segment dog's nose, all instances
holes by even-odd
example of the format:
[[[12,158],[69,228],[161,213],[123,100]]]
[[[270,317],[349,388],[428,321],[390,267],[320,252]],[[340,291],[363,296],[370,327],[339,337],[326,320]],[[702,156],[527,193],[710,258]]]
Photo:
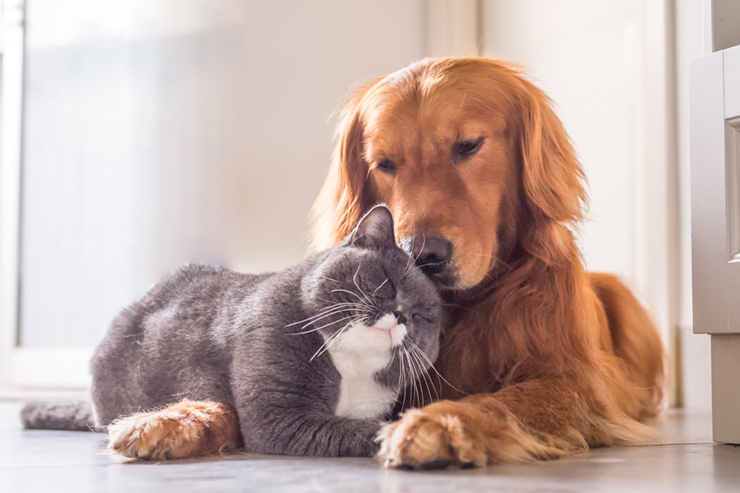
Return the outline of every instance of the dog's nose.
[[[402,239],[402,246],[412,257],[415,261],[415,264],[427,275],[435,274],[443,271],[450,261],[452,254],[452,243],[446,239],[433,237],[429,238],[410,237]]]

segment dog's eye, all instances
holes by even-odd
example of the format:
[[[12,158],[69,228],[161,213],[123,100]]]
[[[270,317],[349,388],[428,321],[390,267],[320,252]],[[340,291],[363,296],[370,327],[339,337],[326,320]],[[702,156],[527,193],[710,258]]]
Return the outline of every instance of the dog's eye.
[[[388,159],[383,159],[377,162],[376,166],[377,168],[387,173],[394,173],[396,170],[396,164],[392,161]]]
[[[461,158],[465,158],[471,156],[477,152],[481,147],[485,138],[480,137],[479,138],[461,141],[457,142],[453,147],[453,151],[456,157]]]

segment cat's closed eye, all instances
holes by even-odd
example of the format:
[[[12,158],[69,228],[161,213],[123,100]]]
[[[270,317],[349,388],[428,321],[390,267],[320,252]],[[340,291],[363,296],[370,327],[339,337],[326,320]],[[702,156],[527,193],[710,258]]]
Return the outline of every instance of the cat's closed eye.
[[[431,319],[426,317],[420,313],[416,312],[412,313],[412,320],[418,321],[419,320],[425,321],[429,323],[435,323]]]

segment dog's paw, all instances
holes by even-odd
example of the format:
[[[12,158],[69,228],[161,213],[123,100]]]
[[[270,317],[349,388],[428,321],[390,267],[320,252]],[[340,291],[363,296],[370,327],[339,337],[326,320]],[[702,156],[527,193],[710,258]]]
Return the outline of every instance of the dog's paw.
[[[218,403],[205,403],[189,401],[184,401],[158,411],[139,413],[120,419],[108,426],[109,440],[108,448],[113,452],[132,458],[157,460],[180,459],[229,451],[238,447],[239,438],[235,417],[226,406]]]
[[[441,401],[417,410],[411,410],[403,414],[400,420],[382,428],[377,439],[381,443],[379,456],[386,467],[429,468],[440,468],[455,464],[464,467],[480,467],[493,463],[519,462],[543,459],[556,459],[587,447],[582,438],[561,439],[562,447],[554,447],[554,437],[548,442],[539,439],[522,427],[519,422],[502,407],[489,400],[484,410],[479,402],[461,402]]]
[[[431,469],[457,465],[464,467],[481,467],[486,465],[488,461],[484,443],[466,429],[471,425],[464,422],[464,417],[460,415],[436,411],[433,405],[419,410],[410,410],[403,414],[400,420],[383,427],[378,435],[381,447],[378,455],[386,467],[414,468]]]

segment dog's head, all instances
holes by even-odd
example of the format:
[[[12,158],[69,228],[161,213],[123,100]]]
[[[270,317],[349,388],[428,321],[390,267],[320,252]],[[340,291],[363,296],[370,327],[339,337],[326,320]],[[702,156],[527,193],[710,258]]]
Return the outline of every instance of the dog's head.
[[[396,237],[420,267],[440,285],[449,289],[466,289],[480,284],[493,269],[506,263],[512,255],[557,256],[559,226],[580,219],[585,198],[580,167],[567,136],[547,97],[509,64],[481,58],[426,59],[393,74],[371,81],[346,103],[339,122],[336,149],[330,172],[314,208],[314,239],[316,248],[328,248],[352,231],[360,217],[376,203],[387,203],[396,219]]]

